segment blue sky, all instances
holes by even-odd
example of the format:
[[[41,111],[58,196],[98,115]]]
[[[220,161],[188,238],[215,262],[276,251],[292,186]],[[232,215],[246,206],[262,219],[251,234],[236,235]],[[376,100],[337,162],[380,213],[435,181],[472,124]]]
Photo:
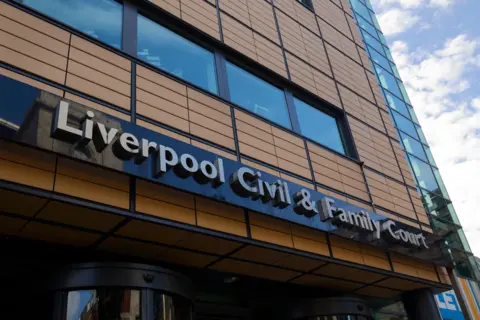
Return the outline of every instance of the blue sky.
[[[371,0],[379,21],[420,122],[431,147],[435,159],[473,251],[476,255],[480,256],[480,76],[480,0]]]

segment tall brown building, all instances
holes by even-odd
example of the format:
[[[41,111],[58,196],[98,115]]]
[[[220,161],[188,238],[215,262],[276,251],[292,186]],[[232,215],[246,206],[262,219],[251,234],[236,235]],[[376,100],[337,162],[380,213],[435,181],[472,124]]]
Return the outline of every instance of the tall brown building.
[[[1,312],[17,319],[127,319],[131,320],[238,319],[441,319],[433,295],[453,288],[450,280],[455,258],[445,242],[450,233],[436,227],[425,207],[437,198],[426,202],[419,176],[414,176],[408,165],[419,171],[406,152],[389,113],[392,107],[379,70],[372,64],[358,14],[347,0],[19,0],[0,0],[0,225],[2,260],[0,275],[5,289]]]

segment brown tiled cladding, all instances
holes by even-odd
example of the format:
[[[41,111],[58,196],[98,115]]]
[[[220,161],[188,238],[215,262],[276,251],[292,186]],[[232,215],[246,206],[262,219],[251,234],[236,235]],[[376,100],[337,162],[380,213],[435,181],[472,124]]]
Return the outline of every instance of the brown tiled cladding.
[[[337,29],[350,39],[353,39],[349,26],[344,14],[343,10],[336,5],[330,0],[313,0],[312,2],[316,13],[324,20]]]
[[[386,270],[390,270],[390,266],[386,252],[371,246],[366,245],[339,237],[331,236],[330,241],[333,257],[343,260],[353,262],[359,264]]]
[[[233,133],[230,107],[216,99],[207,96],[197,91],[143,67],[138,66],[137,71],[137,87],[136,91],[137,103],[137,113],[144,116],[198,137],[203,138],[230,149],[235,149],[234,137]]]
[[[39,75],[53,81],[63,84],[65,81],[70,34],[63,30],[9,5],[4,2],[0,2],[0,57],[1,61],[17,66],[25,70]]]
[[[194,0],[147,0],[149,1],[162,9],[174,15],[204,32],[217,39],[220,39],[217,12],[214,1]]]
[[[221,14],[224,42],[231,47],[279,74],[285,77],[287,76],[284,60],[281,47],[273,40],[267,38],[261,34],[226,14],[222,12]]]
[[[316,182],[345,193],[368,202],[370,201],[360,165],[345,159],[313,144],[309,142],[308,146],[310,159],[312,164],[312,168],[314,172]]]
[[[126,109],[130,109],[130,80],[131,62],[110,51],[93,44],[11,6],[2,1],[0,5],[0,60],[55,82],[62,84],[100,99]]]
[[[365,165],[399,181],[402,181],[402,176],[393,150],[388,137],[359,121],[349,116],[348,119],[359,155],[360,159],[365,163]]]
[[[272,126],[245,113],[237,110],[235,114],[240,153],[249,157],[253,158],[303,177],[311,180],[311,174],[305,149],[303,140],[285,131]]]
[[[409,257],[394,253],[392,253],[391,256],[392,265],[395,272],[403,274],[414,277],[421,278],[432,281],[438,282],[440,281],[437,275],[436,268],[433,264],[426,263]]]
[[[368,169],[365,169],[365,174],[372,198],[374,204],[395,212],[412,219],[417,219],[414,209],[410,200],[409,192],[404,185]]]
[[[360,96],[353,91],[344,86],[340,84],[338,86],[341,98],[346,112],[352,115],[378,130],[385,133],[385,127],[381,116],[380,109],[376,105]]]
[[[259,34],[279,45],[280,44],[277,30],[274,16],[271,4],[263,0],[219,0],[219,5],[221,10],[242,23],[252,29]],[[228,17],[224,14],[222,17],[222,27],[223,25],[223,18]]]

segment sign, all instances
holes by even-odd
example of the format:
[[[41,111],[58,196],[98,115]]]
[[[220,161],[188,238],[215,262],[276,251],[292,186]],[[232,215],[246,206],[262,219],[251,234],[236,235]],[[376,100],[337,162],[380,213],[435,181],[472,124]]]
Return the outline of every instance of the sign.
[[[145,128],[38,89],[0,75],[0,138],[24,144],[104,167],[167,186],[295,223],[357,241],[440,264],[450,265],[449,257],[444,256],[435,236],[423,233],[418,229],[346,202],[258,170]]]
[[[113,154],[120,159],[126,161],[133,159],[135,164],[141,164],[152,157],[153,169],[151,173],[153,178],[159,178],[171,170],[180,179],[193,179],[197,184],[217,188],[226,182],[226,176],[223,159],[219,157],[212,161],[205,159],[198,159],[190,153],[180,153],[170,146],[157,141],[153,141],[143,137],[139,137],[129,132],[120,132],[116,127],[109,127],[96,119],[93,111],[89,110],[80,115],[80,127],[76,127],[68,123],[75,123],[70,118],[78,118],[78,114],[69,115],[70,104],[62,99],[55,111],[51,136],[58,139],[74,144],[80,148],[92,142],[97,152],[103,152],[107,147],[111,146]],[[380,239],[383,234],[389,242],[396,242],[404,246],[414,246],[428,249],[425,236],[420,232],[410,232],[396,226],[396,222],[392,220],[381,221],[372,219],[369,213],[362,209],[358,208],[353,212],[336,204],[336,199],[324,196],[316,200],[312,199],[312,191],[304,188],[294,194],[290,194],[289,183],[280,179],[272,182],[262,179],[263,173],[247,167],[242,166],[229,176],[229,185],[238,196],[250,199],[244,201],[260,201],[267,206],[282,208],[292,206],[295,213],[311,218],[319,214],[322,221],[330,220],[337,227],[372,233],[374,239]]]
[[[446,292],[438,294],[435,297],[438,306],[443,319],[446,320],[464,320],[463,314],[460,307],[455,294],[453,290],[451,290]]]

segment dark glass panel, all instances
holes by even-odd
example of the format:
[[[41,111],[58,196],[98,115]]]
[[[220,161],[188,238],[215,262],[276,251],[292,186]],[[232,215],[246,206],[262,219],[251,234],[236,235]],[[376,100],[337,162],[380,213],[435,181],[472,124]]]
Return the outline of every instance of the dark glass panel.
[[[105,320],[114,320],[123,319],[140,320],[140,291],[120,288],[100,288],[102,289],[71,291],[68,294],[68,298],[66,316],[66,320],[88,320],[92,319]]]
[[[153,307],[154,309],[154,320],[192,320],[192,306],[190,302],[186,299],[180,297],[163,294],[159,292],[154,292],[154,303]]]

